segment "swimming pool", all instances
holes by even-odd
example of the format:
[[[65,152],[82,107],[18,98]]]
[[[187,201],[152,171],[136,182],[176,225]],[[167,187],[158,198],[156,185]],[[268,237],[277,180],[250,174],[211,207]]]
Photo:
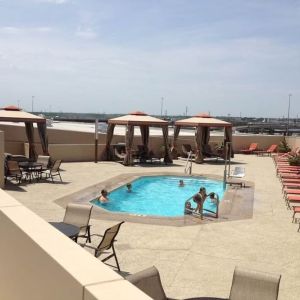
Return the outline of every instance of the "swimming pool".
[[[222,201],[224,190],[222,181],[209,179],[205,177],[165,176],[144,176],[132,181],[132,192],[127,191],[126,185],[120,187],[110,192],[108,196],[110,200],[108,203],[101,203],[95,199],[90,202],[112,212],[124,212],[137,215],[147,215],[167,217],[179,217],[184,215],[184,205],[185,201],[199,191],[200,186],[205,186],[207,193],[216,192]],[[212,203],[207,199],[204,203],[204,208],[212,211],[216,211],[216,205]],[[184,187],[178,187],[179,180],[184,180]],[[195,208],[197,206],[192,200],[192,204]]]

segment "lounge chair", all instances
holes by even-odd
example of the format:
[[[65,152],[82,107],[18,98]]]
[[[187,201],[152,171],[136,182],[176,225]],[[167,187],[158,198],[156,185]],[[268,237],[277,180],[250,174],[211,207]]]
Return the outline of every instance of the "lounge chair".
[[[190,144],[182,144],[182,149],[183,157],[187,157],[186,158],[188,157],[190,152],[194,152],[192,150],[192,148]]]
[[[148,151],[146,150],[144,145],[137,145],[138,150],[136,156],[139,160],[139,162],[144,163],[150,162],[151,163],[155,162],[155,161],[160,163],[161,162],[160,158],[158,158],[154,156],[154,152],[152,150]]]
[[[232,179],[230,178],[226,180],[226,184],[229,184],[231,186],[235,186],[246,187],[246,185],[244,181],[236,179]]]
[[[122,147],[119,147],[115,146],[114,149],[114,155],[116,159],[118,162],[122,162],[122,164],[124,160],[126,155],[125,148],[122,144]]]
[[[150,160],[149,154],[146,149],[144,145],[137,145],[137,150],[138,148],[137,155],[138,159],[139,157],[140,162],[146,162],[149,158]]]
[[[268,149],[260,151],[254,151],[254,153],[258,156],[264,156],[265,154],[269,156],[271,156],[271,154],[276,152],[277,148],[277,145],[276,144],[272,144]]]
[[[62,179],[60,173],[60,166],[62,161],[60,160],[56,160],[50,168],[51,169],[49,169],[42,171],[42,174],[45,174],[46,178],[51,178],[52,182],[54,182],[54,178],[55,176],[59,176],[61,183],[62,181]]]
[[[115,238],[119,232],[120,226],[125,222],[123,221],[107,229],[106,230],[103,236],[102,235],[94,234],[91,236],[98,236],[102,237],[101,241],[97,247],[89,246],[91,245],[83,245],[86,247],[94,250],[94,254],[97,258],[101,256],[102,254],[106,254],[107,252],[106,251],[111,249],[112,253],[107,256],[103,259],[100,261],[104,262],[113,257],[114,257],[116,262],[117,268],[120,272],[120,269],[116,254],[114,247]]]
[[[204,144],[203,150],[203,154],[205,157],[212,158],[218,158],[216,159],[220,158],[224,159],[224,152],[222,151],[213,150],[211,147],[211,145],[207,144],[205,146]]]
[[[258,145],[258,143],[251,143],[248,149],[244,149],[240,150],[241,153],[246,154],[252,154],[256,149],[257,151]]]
[[[229,300],[277,300],[278,298],[279,287],[281,276],[249,270],[244,270],[236,267],[234,272],[233,277]],[[172,300],[166,296],[163,288],[158,270],[154,266],[126,277],[126,279],[137,287],[149,296],[155,300]],[[226,300],[223,298],[201,297],[194,298],[190,298],[190,300],[194,299],[203,300]]]
[[[241,178],[245,176],[245,169],[244,167],[236,166],[230,176],[230,177]]]
[[[78,235],[75,240],[77,243],[77,237],[86,238],[86,242],[91,242],[90,230],[90,226],[89,224],[91,213],[93,206],[89,205],[85,205],[79,204],[71,203],[67,205],[64,218],[63,221],[64,223],[74,225],[80,228],[79,234]]]
[[[243,181],[238,178],[243,178],[245,175],[245,168],[243,167],[238,166],[234,168],[234,169],[231,173],[226,180],[226,184],[229,184],[230,186],[234,185],[235,186],[245,187],[246,186],[244,181]]]

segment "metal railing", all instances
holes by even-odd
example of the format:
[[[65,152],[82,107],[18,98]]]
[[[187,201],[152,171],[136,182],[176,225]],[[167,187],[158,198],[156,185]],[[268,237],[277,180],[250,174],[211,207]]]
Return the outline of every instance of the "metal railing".
[[[187,215],[191,215],[202,218],[203,219],[204,212],[208,212],[212,217],[217,218],[219,217],[219,195],[216,193],[214,193],[215,197],[214,199],[216,202],[216,212],[206,209],[203,207],[204,201],[202,204],[201,210],[198,212],[193,208],[192,207],[191,201],[195,195],[189,198],[185,201],[184,208],[184,214]],[[209,197],[210,193],[209,195],[206,197]]]
[[[192,152],[190,152],[192,151],[188,152],[188,156],[185,167],[184,172],[186,174],[187,174],[191,175],[192,173]]]

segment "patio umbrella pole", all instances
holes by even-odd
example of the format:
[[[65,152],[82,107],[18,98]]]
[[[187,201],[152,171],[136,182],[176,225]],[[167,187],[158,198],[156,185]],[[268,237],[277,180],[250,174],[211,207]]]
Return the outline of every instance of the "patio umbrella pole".
[[[98,119],[96,119],[95,122],[95,163],[99,162],[98,161]]]

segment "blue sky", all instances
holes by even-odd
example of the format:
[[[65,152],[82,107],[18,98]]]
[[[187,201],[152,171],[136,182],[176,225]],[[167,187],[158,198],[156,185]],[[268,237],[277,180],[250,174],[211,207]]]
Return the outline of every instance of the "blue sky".
[[[279,1],[183,0],[138,0],[134,1],[68,0],[0,0],[0,105],[18,104],[26,110],[31,110],[32,96],[34,96],[34,110],[44,111],[125,113],[135,110],[141,110],[151,114],[160,114],[163,96],[163,111],[169,114],[183,114],[186,110],[192,115],[201,112],[209,112],[214,115],[282,117],[287,116],[288,96],[291,92],[291,117],[296,117],[300,112],[300,0]]]

